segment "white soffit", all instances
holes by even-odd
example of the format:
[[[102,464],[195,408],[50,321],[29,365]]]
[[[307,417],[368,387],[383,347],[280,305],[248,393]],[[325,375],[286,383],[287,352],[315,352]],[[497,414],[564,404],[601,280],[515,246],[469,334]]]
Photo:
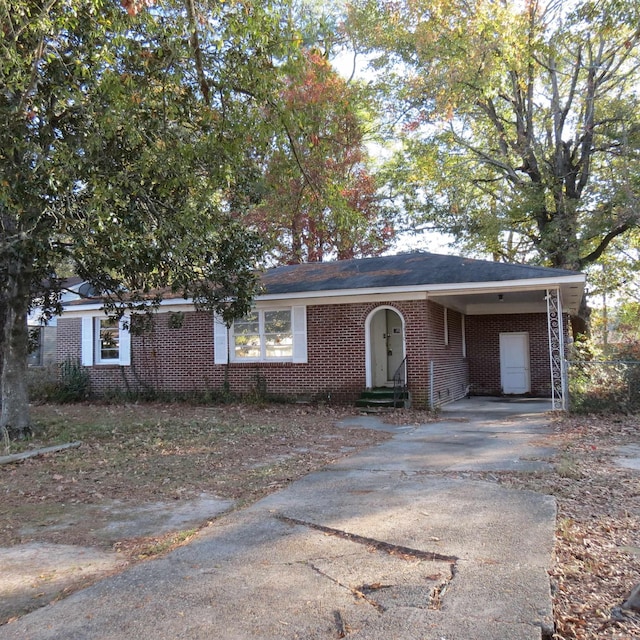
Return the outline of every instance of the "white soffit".
[[[520,294],[516,301],[521,309],[512,308],[511,313],[522,313],[542,310],[546,312],[545,290],[559,288],[565,310],[572,311],[577,310],[583,294],[585,279],[583,274],[558,278],[551,278],[477,283],[463,283],[435,285],[405,286],[371,289],[361,289],[312,291],[287,294],[264,294],[255,298],[258,303],[299,300],[311,305],[326,304],[342,304],[360,302],[413,300],[429,298],[465,313],[469,306],[475,313],[481,313],[480,306],[484,307],[483,313],[506,312],[495,308],[500,303],[498,296],[502,294],[504,303],[515,294]],[[503,304],[503,309],[507,308],[508,304]],[[526,303],[526,309],[521,306]]]
[[[286,294],[266,294],[255,296],[256,306],[290,306],[297,303],[311,305],[360,303],[432,299],[443,305],[469,315],[505,313],[528,313],[546,310],[545,294],[547,289],[560,289],[563,308],[570,312],[577,311],[582,297],[585,281],[583,273],[566,277],[475,283],[452,283],[436,285],[402,286],[370,289],[342,289],[299,292]],[[94,301],[84,304],[75,304],[67,306],[64,311],[64,317],[80,317],[103,309],[103,304]],[[171,298],[161,301],[158,311],[194,311],[195,307],[192,301],[181,298]]]

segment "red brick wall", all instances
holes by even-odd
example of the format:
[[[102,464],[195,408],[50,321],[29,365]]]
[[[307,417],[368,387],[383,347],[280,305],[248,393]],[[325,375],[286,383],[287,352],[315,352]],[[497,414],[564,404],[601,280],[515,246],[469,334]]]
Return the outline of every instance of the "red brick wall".
[[[430,361],[434,363],[433,396],[436,405],[462,397],[468,384],[468,366],[462,355],[461,315],[455,311],[448,310],[449,344],[444,343],[444,308],[431,301],[419,300],[383,304],[351,304],[310,306],[307,310],[308,363],[232,363],[228,369],[231,392],[245,393],[262,386],[270,394],[294,397],[305,396],[339,402],[351,402],[357,398],[366,385],[365,325],[367,317],[378,306],[393,306],[405,320],[408,383],[415,406],[426,406],[430,396]],[[182,328],[171,328],[168,313],[158,314],[152,334],[131,337],[132,366],[98,365],[90,368],[93,392],[99,394],[111,389],[142,391],[146,389],[179,392],[222,390],[225,377],[225,367],[213,364],[213,320],[211,314],[203,312],[185,313]],[[61,318],[58,323],[58,361],[70,356],[80,357],[81,319]]]
[[[499,334],[503,332],[529,332],[531,391],[533,395],[550,396],[551,390],[547,315],[543,313],[529,314],[478,316],[466,316],[467,349],[471,390],[474,395],[501,395]]]
[[[68,358],[76,359],[80,359],[81,355],[81,318],[59,318],[57,322],[56,362],[62,362]]]
[[[109,390],[135,391],[160,390],[184,392],[191,391],[203,391],[216,387],[212,384],[213,354],[213,325],[211,313],[202,312],[185,313],[182,328],[170,328],[168,312],[155,316],[155,327],[152,333],[139,336],[131,335],[131,366],[110,365],[96,365],[90,368],[92,392],[99,395]],[[68,357],[81,357],[81,320],[77,318],[69,319],[61,318],[58,322],[58,340],[57,357],[60,362]]]
[[[433,405],[436,406],[465,396],[468,383],[468,365],[462,354],[462,317],[460,313],[447,309],[448,345],[445,344],[444,335],[444,317],[445,309],[430,301],[429,306],[429,323],[436,329],[429,333],[429,359],[433,361]]]

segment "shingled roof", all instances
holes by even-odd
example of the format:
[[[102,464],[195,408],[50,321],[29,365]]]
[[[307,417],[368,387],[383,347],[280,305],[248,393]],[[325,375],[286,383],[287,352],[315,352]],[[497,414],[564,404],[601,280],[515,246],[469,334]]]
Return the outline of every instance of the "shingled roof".
[[[580,275],[575,271],[516,264],[509,264],[461,257],[420,252],[379,257],[328,262],[287,265],[271,269],[263,274],[262,279],[266,294],[290,294],[294,293],[362,289],[373,289],[399,287],[511,281],[541,279],[552,279]]]

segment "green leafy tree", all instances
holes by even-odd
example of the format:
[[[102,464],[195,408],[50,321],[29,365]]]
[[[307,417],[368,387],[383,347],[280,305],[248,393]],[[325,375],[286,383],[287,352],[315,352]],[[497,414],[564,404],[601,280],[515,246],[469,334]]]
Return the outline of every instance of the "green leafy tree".
[[[631,341],[638,343],[640,339],[640,319],[637,315],[638,305],[640,301],[640,280],[638,276],[640,269],[640,229],[634,229],[622,239],[616,239],[612,244],[612,250],[603,255],[597,264],[591,266],[588,270],[590,297],[593,301],[593,309],[591,317],[591,333],[593,340],[600,342],[605,352],[609,350],[610,344]]]
[[[107,299],[107,309],[117,315],[127,308],[141,309],[158,302],[163,292],[174,291],[193,298],[201,306],[219,311],[227,322],[247,311],[256,288],[255,262],[261,254],[259,237],[236,221],[229,210],[229,195],[244,165],[247,148],[268,139],[272,123],[265,118],[257,121],[255,105],[267,100],[279,85],[278,62],[286,58],[293,42],[283,29],[280,8],[268,3],[174,1],[155,8],[151,2],[95,0],[0,0],[0,307],[3,332],[2,407],[0,425],[19,438],[30,431],[26,383],[27,313],[35,303],[48,315],[58,312],[61,282],[56,275],[63,264],[87,280]]]
[[[639,225],[638,199],[640,147],[639,93],[640,11],[638,3],[621,0],[517,3],[485,0],[471,2],[357,0],[351,8],[350,27],[363,49],[371,54],[374,67],[385,72],[381,88],[394,100],[403,129],[392,131],[405,142],[393,168],[394,183],[417,224],[454,234],[463,248],[492,254],[496,259],[536,261],[549,266],[581,270],[599,260],[621,238]],[[585,302],[573,331],[585,331],[588,314]]]

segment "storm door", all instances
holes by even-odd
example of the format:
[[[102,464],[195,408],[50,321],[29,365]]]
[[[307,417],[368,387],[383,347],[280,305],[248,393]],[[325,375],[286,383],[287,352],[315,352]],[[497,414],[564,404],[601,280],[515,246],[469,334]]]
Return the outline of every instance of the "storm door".
[[[374,387],[392,386],[394,374],[402,364],[404,357],[404,346],[403,323],[401,316],[394,310],[389,308],[379,308],[370,319],[369,333],[370,375],[371,381],[370,385]]]

